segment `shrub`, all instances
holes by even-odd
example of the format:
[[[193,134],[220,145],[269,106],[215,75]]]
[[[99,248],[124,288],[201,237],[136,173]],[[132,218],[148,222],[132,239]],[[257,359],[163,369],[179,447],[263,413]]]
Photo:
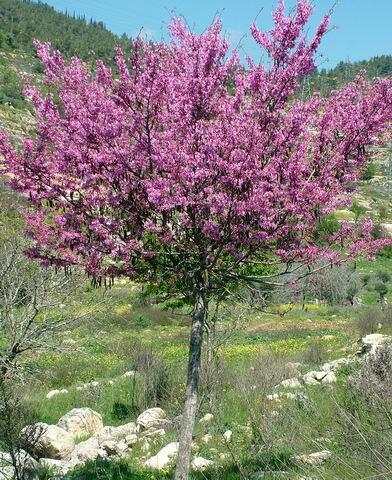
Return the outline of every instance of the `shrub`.
[[[323,363],[326,359],[326,352],[325,348],[322,344],[321,341],[313,340],[309,346],[302,355],[301,360],[306,364],[315,365],[319,365]]]
[[[384,282],[380,281],[379,281],[375,283],[374,287],[375,291],[379,294],[379,302],[383,304],[386,296],[388,292],[388,287]]]
[[[127,478],[134,480],[161,480],[173,478],[172,472],[158,471],[155,472],[132,465],[125,461],[118,461],[98,460],[88,462],[82,466],[78,467],[64,477],[64,480],[123,480]]]
[[[376,174],[376,165],[373,163],[369,163],[366,169],[363,173],[362,176],[362,180],[363,180],[367,181],[373,179]]]
[[[366,208],[360,205],[355,201],[354,201],[350,207],[349,210],[354,214],[354,218],[355,222],[357,222],[361,216],[362,217],[366,212]]]
[[[383,325],[385,316],[381,309],[375,306],[371,306],[364,309],[360,314],[357,319],[356,324],[357,330],[361,337],[370,333],[374,333],[378,330],[380,325]]]
[[[355,298],[360,294],[362,287],[362,282],[360,276],[354,269],[347,267],[334,267],[317,274],[311,281],[313,293],[316,295],[318,299],[327,303],[330,305],[354,304]]]
[[[158,352],[148,345],[144,345],[140,342],[134,341],[130,346],[129,367],[142,377],[141,380],[135,383],[134,393],[131,406],[134,411],[142,411],[151,407],[161,405],[164,400],[170,396],[170,377],[168,367],[164,360]]]
[[[382,282],[384,283],[388,283],[391,279],[391,275],[388,273],[384,271],[378,271],[376,274],[377,278]]]
[[[349,381],[347,395],[343,403],[339,405],[341,432],[342,436],[341,441],[350,456],[350,462],[360,468],[361,473],[366,471],[366,478],[374,478],[387,479],[392,478],[392,344],[386,344],[377,350],[375,354],[367,356],[365,363],[362,369],[354,373]]]
[[[378,403],[382,401],[392,400],[392,343],[386,343],[378,348],[374,354],[367,355],[364,367],[352,377],[350,381],[352,387],[369,401]]]

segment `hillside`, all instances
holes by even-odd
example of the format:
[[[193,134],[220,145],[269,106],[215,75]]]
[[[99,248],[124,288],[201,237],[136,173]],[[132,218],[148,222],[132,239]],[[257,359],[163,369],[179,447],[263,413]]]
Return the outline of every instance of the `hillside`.
[[[84,60],[89,60],[95,56],[107,62],[111,62],[113,58],[113,50],[116,45],[126,46],[128,41],[126,35],[119,37],[108,30],[103,23],[58,12],[52,7],[44,3],[38,3],[27,0],[20,1],[16,0],[0,0],[0,47],[2,51],[26,52],[33,55],[34,51],[32,43],[34,39],[51,43],[55,49],[59,49],[65,56],[69,57],[76,54]]]
[[[340,62],[333,69],[320,69],[313,75],[304,81],[304,89],[308,92],[320,91],[323,96],[328,95],[332,90],[336,89],[354,79],[360,71],[365,70],[368,78],[383,77],[387,77],[392,75],[392,55],[383,55],[370,58],[371,59],[354,62]]]

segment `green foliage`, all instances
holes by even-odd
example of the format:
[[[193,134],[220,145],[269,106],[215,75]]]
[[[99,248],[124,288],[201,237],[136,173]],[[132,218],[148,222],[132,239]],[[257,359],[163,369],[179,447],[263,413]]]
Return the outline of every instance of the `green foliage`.
[[[384,283],[388,283],[391,279],[391,275],[387,272],[383,271],[378,271],[376,274],[377,278],[382,282]]]
[[[338,231],[340,227],[340,224],[334,214],[330,214],[321,218],[317,226],[315,234],[315,239],[321,242],[327,237]]]
[[[355,201],[354,201],[349,209],[354,215],[355,222],[357,222],[366,212],[366,208],[360,205]]]
[[[323,69],[306,78],[303,83],[304,87],[304,93],[309,94],[318,90],[324,96],[328,96],[332,91],[353,80],[362,70],[366,70],[366,75],[368,78],[381,77],[386,77],[392,75],[392,55],[375,56],[368,60],[353,62],[341,62],[331,70]]]
[[[367,165],[367,166],[366,170],[363,172],[362,176],[362,180],[366,180],[364,181],[371,180],[376,174],[376,167],[375,163],[371,162]]]
[[[4,59],[0,57],[0,104],[7,104],[11,105],[15,108],[20,108],[24,107],[24,98],[22,92],[22,83],[20,78],[18,74]]]
[[[95,57],[103,60],[109,63],[113,63],[113,50],[116,45],[128,46],[128,36],[119,37],[108,30],[102,22],[98,22],[73,15],[56,12],[54,8],[44,3],[38,3],[28,0],[0,0],[0,50],[18,50],[33,53],[33,40],[38,39],[52,44],[55,49],[59,49],[67,58],[76,54],[84,60],[89,60]]]
[[[390,259],[392,258],[392,245],[389,245],[380,250],[378,254],[379,257],[384,257]]]
[[[82,466],[77,468],[73,471],[65,476],[63,480],[123,480],[127,478],[134,480],[160,480],[173,478],[173,474],[160,471],[149,471],[133,465],[125,461],[120,461],[116,462],[103,460],[98,460],[94,462],[89,462]]]
[[[378,281],[374,286],[375,291],[379,294],[380,298],[381,299],[385,297],[385,296],[388,292],[388,287],[384,282],[380,281]]]

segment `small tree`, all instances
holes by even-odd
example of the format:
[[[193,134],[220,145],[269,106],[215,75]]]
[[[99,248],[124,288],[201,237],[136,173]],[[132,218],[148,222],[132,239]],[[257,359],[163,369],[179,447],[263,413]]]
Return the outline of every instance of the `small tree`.
[[[36,108],[37,136],[25,140],[23,152],[18,154],[2,135],[0,151],[4,156],[4,171],[12,175],[11,185],[30,197],[29,234],[36,242],[29,254],[49,265],[82,265],[87,273],[99,279],[121,275],[147,282],[171,295],[181,296],[193,306],[186,394],[175,479],[188,479],[193,427],[196,413],[203,333],[212,299],[225,297],[238,282],[283,283],[273,278],[279,274],[292,275],[301,263],[311,274],[313,261],[324,257],[330,264],[369,252],[385,244],[385,240],[372,240],[370,222],[360,225],[343,224],[320,243],[315,235],[320,218],[347,204],[353,181],[361,177],[368,157],[366,147],[377,144],[390,125],[392,114],[391,80],[366,81],[363,76],[325,99],[316,94],[309,99],[298,99],[302,78],[315,70],[314,55],[328,27],[329,16],[324,17],[313,39],[308,41],[302,33],[313,9],[307,0],[299,0],[294,16],[286,16],[282,0],[274,14],[275,26],[266,34],[253,25],[251,35],[271,60],[268,68],[249,59],[244,69],[236,51],[228,58],[228,42],[222,37],[219,19],[200,36],[190,31],[184,23],[174,18],[170,26],[171,43],[152,43],[135,40],[129,62],[118,48],[116,74],[99,61],[93,73],[76,57],[67,66],[59,52],[52,52],[49,45],[36,43],[38,55],[45,65],[47,87],[53,92],[45,97],[33,88],[26,89]]]
[[[85,314],[74,313],[71,308],[59,308],[69,306],[69,296],[77,290],[81,282],[80,276],[71,277],[63,273],[56,272],[52,269],[44,269],[24,256],[23,250],[26,246],[26,242],[12,236],[7,239],[0,237],[4,243],[0,248],[0,333],[1,337],[0,350],[0,386],[5,380],[12,381],[13,377],[20,375],[23,364],[22,360],[30,352],[52,351],[61,346],[61,333],[89,315],[88,308]]]
[[[375,291],[378,293],[379,297],[379,301],[381,305],[384,305],[385,303],[385,296],[386,296],[388,292],[388,288],[387,284],[381,281],[377,281],[374,286]]]

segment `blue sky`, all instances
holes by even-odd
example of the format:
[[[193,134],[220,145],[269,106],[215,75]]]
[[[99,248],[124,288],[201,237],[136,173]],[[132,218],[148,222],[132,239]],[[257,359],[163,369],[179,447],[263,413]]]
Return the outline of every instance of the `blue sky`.
[[[218,12],[222,15],[224,28],[235,46],[242,39],[243,51],[256,59],[260,59],[260,51],[251,38],[249,32],[249,24],[258,16],[258,25],[267,29],[271,24],[271,13],[277,0],[110,0],[46,0],[47,3],[62,11],[67,9],[69,13],[83,14],[88,18],[103,21],[108,28],[118,34],[125,32],[132,36],[136,35],[142,30],[148,37],[158,40],[165,38],[167,24],[172,13],[183,15],[194,29],[200,32],[208,25]],[[335,28],[325,38],[320,48],[321,56],[318,61],[319,67],[330,68],[341,60],[360,60],[383,54],[392,54],[392,0],[338,0],[331,23]],[[314,0],[315,12],[310,27],[310,34],[315,28],[322,15],[330,9],[336,0]],[[296,0],[286,0],[287,9],[294,6]]]

